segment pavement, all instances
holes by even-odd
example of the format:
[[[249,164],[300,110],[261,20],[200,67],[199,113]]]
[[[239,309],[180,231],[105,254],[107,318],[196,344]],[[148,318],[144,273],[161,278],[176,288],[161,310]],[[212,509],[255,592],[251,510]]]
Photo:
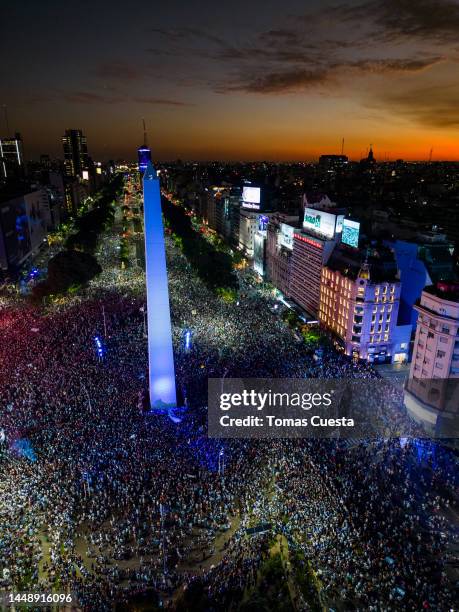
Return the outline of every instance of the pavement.
[[[374,364],[375,368],[381,376],[390,382],[394,386],[403,389],[405,381],[408,377],[410,368],[410,364],[404,364],[397,363],[393,364],[382,364],[378,365]]]

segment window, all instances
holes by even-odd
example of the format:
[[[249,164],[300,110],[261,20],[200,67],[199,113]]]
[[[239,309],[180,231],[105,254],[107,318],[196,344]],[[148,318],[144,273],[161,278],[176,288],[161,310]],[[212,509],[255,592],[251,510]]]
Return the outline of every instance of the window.
[[[434,334],[431,332],[428,333],[428,338],[434,338]]]
[[[446,326],[442,326],[442,330],[441,328],[442,333],[444,333],[449,334],[450,328]]]
[[[438,368],[436,369],[442,370],[443,368],[443,364],[439,363],[437,363],[435,364],[435,368]]]
[[[448,343],[448,339],[444,337],[440,337],[440,343]]]
[[[437,352],[437,357],[439,358],[443,358],[445,355],[446,354],[445,351],[439,350]]]

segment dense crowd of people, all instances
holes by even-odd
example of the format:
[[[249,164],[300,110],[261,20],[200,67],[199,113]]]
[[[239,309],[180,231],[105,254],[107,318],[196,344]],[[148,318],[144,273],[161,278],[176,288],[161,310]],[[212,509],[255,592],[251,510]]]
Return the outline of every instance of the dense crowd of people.
[[[81,296],[43,310],[17,303],[0,311],[0,589],[75,592],[80,608],[92,610],[110,609],[115,601],[128,603],[144,592],[159,597],[167,607],[180,606],[181,596],[201,588],[210,609],[226,609],[256,582],[257,569],[266,557],[269,535],[246,536],[248,526],[269,522],[272,533],[282,533],[320,575],[321,597],[338,609],[375,610],[448,609],[453,600],[445,572],[448,526],[444,517],[456,486],[451,464],[433,465],[419,460],[415,444],[380,440],[351,447],[345,441],[289,440],[216,440],[206,437],[207,377],[338,377],[373,379],[377,376],[369,366],[355,363],[329,349],[321,363],[314,361],[308,347],[298,341],[278,316],[271,313],[264,298],[246,291],[237,303],[227,304],[210,292],[196,277],[185,259],[169,241],[167,247],[176,376],[187,406],[178,423],[164,415],[144,413],[141,400],[146,388],[147,352],[144,331],[143,294],[129,289],[143,277],[137,269],[124,271],[123,291],[119,291],[119,271],[104,272]],[[116,241],[107,238],[101,255],[116,262]],[[221,550],[215,550],[216,537],[228,532]],[[191,347],[184,347],[184,330],[191,330]],[[102,343],[102,355],[95,343],[96,336]],[[224,472],[218,461],[224,452]]]

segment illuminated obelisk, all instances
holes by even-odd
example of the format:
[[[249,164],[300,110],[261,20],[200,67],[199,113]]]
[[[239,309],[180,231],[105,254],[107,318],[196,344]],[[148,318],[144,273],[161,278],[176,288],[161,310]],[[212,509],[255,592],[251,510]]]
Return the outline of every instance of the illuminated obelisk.
[[[151,162],[149,161],[143,179],[145,250],[148,330],[149,374],[149,384],[150,404],[152,409],[172,408],[177,406],[170,312],[163,223],[162,219],[160,185],[157,174]]]

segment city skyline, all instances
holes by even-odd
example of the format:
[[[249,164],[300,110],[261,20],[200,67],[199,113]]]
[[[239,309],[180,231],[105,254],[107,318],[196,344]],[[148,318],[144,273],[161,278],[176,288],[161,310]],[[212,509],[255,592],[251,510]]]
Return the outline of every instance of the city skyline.
[[[102,6],[83,2],[71,8],[50,0],[39,5],[29,2],[2,7],[2,18],[8,25],[3,38],[4,47],[16,51],[0,70],[3,85],[0,103],[8,106],[10,132],[17,130],[23,134],[26,158],[37,158],[42,152],[61,157],[61,136],[67,128],[81,128],[87,136],[89,152],[96,158],[135,158],[135,151],[142,141],[142,117],[146,118],[154,159],[311,161],[323,153],[340,153],[344,137],[344,153],[352,159],[361,159],[372,143],[376,159],[428,160],[432,149],[432,160],[459,160],[459,117],[457,110],[459,87],[455,79],[458,59],[459,5],[451,0],[411,2],[325,2],[292,0],[280,10],[277,2],[234,3],[217,9],[210,2],[182,4],[174,1],[160,7],[147,6],[136,12],[127,10],[125,4],[115,0],[107,13]],[[0,122],[2,134],[6,129],[3,115]]]

